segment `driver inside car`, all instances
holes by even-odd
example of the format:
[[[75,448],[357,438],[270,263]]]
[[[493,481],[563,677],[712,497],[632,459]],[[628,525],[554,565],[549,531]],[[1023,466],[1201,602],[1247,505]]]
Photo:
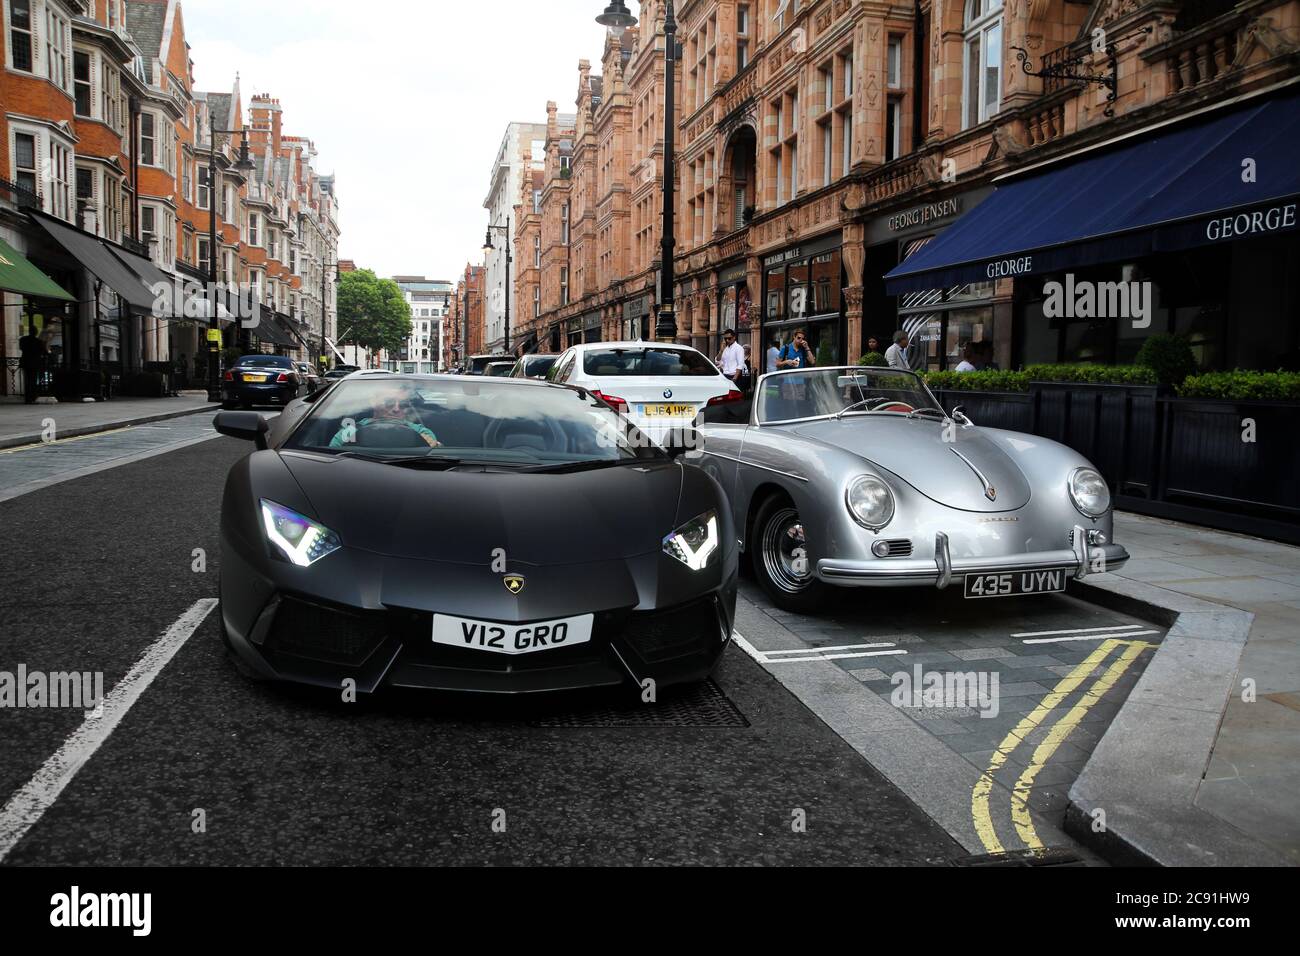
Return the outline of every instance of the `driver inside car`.
[[[401,424],[413,431],[430,447],[442,447],[435,434],[418,420],[410,404],[411,391],[395,383],[385,383],[376,387],[375,402],[370,415],[355,422],[345,420],[330,442],[330,448],[341,448],[358,443],[358,434],[360,430],[375,424]]]

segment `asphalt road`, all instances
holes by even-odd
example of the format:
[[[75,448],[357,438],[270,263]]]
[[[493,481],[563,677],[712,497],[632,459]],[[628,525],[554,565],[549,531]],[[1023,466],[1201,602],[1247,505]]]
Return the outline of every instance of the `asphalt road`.
[[[660,723],[649,721],[644,706],[593,694],[525,704],[422,697],[344,704],[335,698],[248,683],[227,660],[211,613],[2,861],[6,864],[813,864],[947,864],[967,856],[960,846],[754,660],[732,647],[719,672],[715,700],[665,700]],[[0,503],[7,544],[0,559],[0,671],[103,671],[106,691],[117,685],[150,646],[198,601],[215,597],[219,560],[216,525],[224,473],[248,448],[230,439],[217,439],[54,485]],[[0,791],[5,800],[28,783],[84,721],[80,710],[0,708]],[[194,571],[196,548],[206,556],[206,570]]]

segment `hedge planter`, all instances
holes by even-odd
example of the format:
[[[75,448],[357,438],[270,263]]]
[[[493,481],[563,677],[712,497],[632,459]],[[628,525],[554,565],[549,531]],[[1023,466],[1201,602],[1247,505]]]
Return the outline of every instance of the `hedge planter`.
[[[1029,387],[1034,403],[1034,433],[1070,446],[1091,460],[1107,480],[1114,493],[1150,497],[1150,487],[1155,480],[1153,452],[1158,432],[1157,400],[1163,392],[1161,386],[1033,382]]]
[[[945,409],[963,408],[975,424],[1036,434],[1070,446],[1094,462],[1110,484],[1120,509],[1293,542],[1300,541],[1300,443],[1295,440],[1300,401],[1248,401],[1173,397],[1165,387],[1150,385],[1117,385],[1033,381],[1026,392],[984,392],[939,388],[933,391]]]

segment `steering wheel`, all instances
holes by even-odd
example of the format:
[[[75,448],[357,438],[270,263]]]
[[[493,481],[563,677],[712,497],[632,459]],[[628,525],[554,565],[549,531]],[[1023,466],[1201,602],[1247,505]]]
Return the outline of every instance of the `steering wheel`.
[[[892,412],[904,414],[909,414],[915,411],[914,407],[903,402],[891,402],[880,407],[877,411]]]
[[[425,440],[410,423],[394,420],[375,420],[356,426],[356,444],[363,447],[426,448],[430,447]]]
[[[539,420],[511,419],[496,419],[490,423],[484,433],[483,444],[485,449],[528,449],[544,451],[561,451],[566,447],[563,434],[554,421],[547,418]],[[525,442],[515,446],[508,445],[511,435],[517,435],[522,438],[541,439],[543,447],[539,449],[531,442]]]

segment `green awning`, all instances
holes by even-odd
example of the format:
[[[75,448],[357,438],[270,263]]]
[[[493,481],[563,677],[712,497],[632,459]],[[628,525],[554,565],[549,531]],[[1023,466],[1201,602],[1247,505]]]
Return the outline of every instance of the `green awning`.
[[[74,297],[70,295],[4,240],[0,238],[0,290],[10,291],[34,298],[68,301],[75,301]]]

